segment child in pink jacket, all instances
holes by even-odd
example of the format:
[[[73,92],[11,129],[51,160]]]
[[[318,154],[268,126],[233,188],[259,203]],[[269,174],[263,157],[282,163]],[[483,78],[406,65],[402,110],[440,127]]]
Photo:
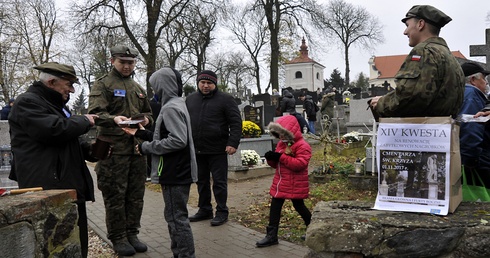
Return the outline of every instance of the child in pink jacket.
[[[301,216],[307,227],[311,220],[311,214],[304,203],[304,199],[309,197],[308,165],[312,154],[310,145],[303,139],[300,127],[296,118],[291,115],[280,117],[276,122],[271,122],[268,127],[271,135],[281,140],[277,144],[275,151],[270,151],[264,154],[269,165],[276,169],[272,184],[270,188],[270,194],[272,197],[270,211],[269,224],[267,227],[267,235],[261,240],[256,243],[256,247],[265,247],[278,244],[278,240],[277,236],[282,208],[285,199],[290,199],[295,209]]]

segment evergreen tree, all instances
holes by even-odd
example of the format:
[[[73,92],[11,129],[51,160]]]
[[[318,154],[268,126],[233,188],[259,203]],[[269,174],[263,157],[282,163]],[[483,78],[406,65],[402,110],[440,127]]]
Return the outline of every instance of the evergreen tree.
[[[83,87],[82,88],[77,98],[73,104],[73,108],[72,112],[77,115],[81,115],[85,110],[86,103],[87,101],[85,91]]]
[[[338,69],[334,69],[331,74],[329,79],[328,79],[326,83],[326,87],[331,89],[335,87],[339,92],[343,92],[344,84],[344,78],[342,78],[341,74]]]
[[[188,96],[189,94],[194,92],[196,91],[196,87],[195,87],[191,85],[186,83],[183,88],[184,94],[184,96]]]
[[[354,87],[359,88],[361,88],[362,91],[367,91],[369,88],[369,77],[367,77],[362,73],[364,72],[360,72],[358,75],[357,79],[354,83]]]

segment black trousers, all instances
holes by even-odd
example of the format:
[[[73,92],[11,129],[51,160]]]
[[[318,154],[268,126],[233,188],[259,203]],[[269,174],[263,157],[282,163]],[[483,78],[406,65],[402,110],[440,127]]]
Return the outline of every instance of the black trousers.
[[[216,211],[216,215],[219,215],[227,217],[228,215],[227,199],[228,163],[227,154],[220,154],[216,155],[196,155],[198,170],[198,179],[197,183],[199,196],[198,205],[200,212],[211,212],[213,211],[211,203],[211,195],[210,176],[211,174],[213,183],[212,188],[215,200],[217,204]]]
[[[269,226],[274,227],[278,227],[280,222],[281,213],[283,204],[284,204],[285,199],[276,198],[272,198],[271,202],[269,222]],[[291,200],[295,209],[300,215],[304,221],[306,226],[310,225],[312,215],[305,205],[303,199],[291,199]]]
[[[88,255],[88,224],[87,220],[86,203],[84,202],[82,203],[77,203],[78,217],[79,215],[78,221],[79,233],[80,241],[81,245],[82,257],[87,257]]]

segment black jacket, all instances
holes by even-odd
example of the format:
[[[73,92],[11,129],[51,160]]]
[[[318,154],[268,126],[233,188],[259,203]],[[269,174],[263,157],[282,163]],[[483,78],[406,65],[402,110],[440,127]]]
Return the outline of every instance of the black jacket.
[[[284,96],[282,100],[280,105],[281,107],[281,113],[288,112],[286,113],[292,114],[296,113],[296,102],[292,93],[291,94],[288,90],[284,90],[283,94]]]
[[[316,115],[318,106],[314,103],[311,96],[307,95],[306,98],[306,100],[304,102],[304,109],[305,109],[308,120],[309,121],[316,121]]]
[[[93,181],[84,159],[84,153],[88,153],[87,149],[83,151],[78,138],[89,130],[90,124],[86,117],[77,115],[67,117],[63,110],[65,104],[60,93],[46,87],[40,82],[35,82],[28,90],[16,99],[16,104],[12,107],[9,119],[11,146],[13,161],[10,179],[16,179],[20,188],[35,187],[43,187],[43,189],[77,189],[77,201],[94,201],[94,194]]]
[[[240,142],[241,135],[242,121],[239,109],[237,104],[231,95],[226,93],[220,92],[217,87],[214,91],[204,96],[199,90],[189,95],[186,99],[186,103],[191,119],[192,132],[196,154],[225,154],[225,150],[226,146],[231,146],[237,149]]]

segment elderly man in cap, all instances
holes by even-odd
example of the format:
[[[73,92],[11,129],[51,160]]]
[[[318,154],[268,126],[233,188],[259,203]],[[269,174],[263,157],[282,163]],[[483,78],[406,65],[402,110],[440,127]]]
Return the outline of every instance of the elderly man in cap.
[[[409,44],[413,48],[405,60],[395,77],[396,89],[384,96],[378,96],[371,99],[370,104],[377,113],[382,117],[414,117],[437,116],[456,116],[463,101],[464,77],[461,67],[450,51],[444,39],[438,36],[441,28],[452,20],[451,18],[436,8],[428,5],[416,5],[411,8],[402,20],[406,27],[404,34],[408,36]]]
[[[11,144],[13,159],[10,178],[18,182],[19,188],[40,187],[44,189],[77,189],[78,223],[82,256],[87,258],[88,250],[88,236],[86,206],[85,201],[94,201],[94,191],[92,178],[84,160],[96,161],[90,155],[90,144],[79,142],[79,137],[89,131],[95,122],[96,115],[72,115],[65,107],[71,93],[75,92],[73,84],[78,82],[73,66],[52,62],[33,67],[40,71],[39,80],[34,82],[25,93],[19,95],[10,113],[9,120]]]
[[[150,103],[143,88],[132,79],[136,63],[137,51],[126,46],[115,46],[110,49],[113,68],[111,72],[95,81],[89,96],[89,103],[88,112],[99,116],[96,122],[98,135],[113,142],[112,157],[98,162],[95,168],[97,175],[97,184],[102,193],[106,211],[106,221],[108,236],[112,243],[114,249],[118,255],[127,256],[133,255],[137,252],[143,252],[147,251],[147,246],[138,239],[145,187],[147,164],[146,158],[135,151],[135,147],[139,142],[134,136],[126,134],[121,127],[126,126],[129,119],[138,120],[142,126],[150,127],[153,121]]]
[[[466,176],[470,185],[474,184],[470,175],[471,173],[478,174],[488,188],[490,185],[490,128],[485,128],[490,126],[483,123],[461,123],[460,128],[460,143],[461,161],[463,165]],[[484,108],[488,101],[487,97],[488,85],[486,78],[490,73],[477,63],[468,62],[461,65],[466,78],[466,82],[464,95],[464,99],[460,114],[475,114]]]

